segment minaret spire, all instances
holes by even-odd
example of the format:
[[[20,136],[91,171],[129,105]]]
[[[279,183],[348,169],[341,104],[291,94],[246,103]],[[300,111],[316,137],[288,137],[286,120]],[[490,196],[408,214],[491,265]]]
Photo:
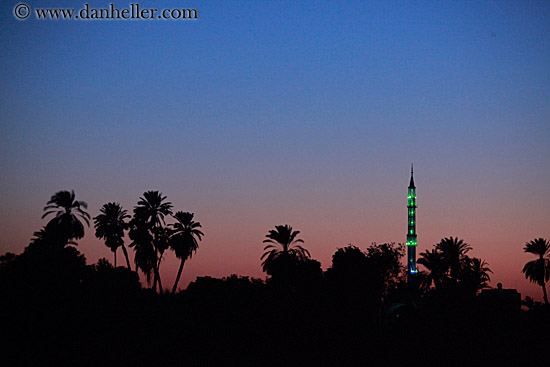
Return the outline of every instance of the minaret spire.
[[[416,189],[413,176],[413,164],[411,164],[411,176],[409,185],[408,190],[408,220],[407,243],[407,247],[408,259],[407,263],[408,271],[408,278],[410,279],[412,275],[416,274],[418,272],[416,266],[416,248],[417,244],[416,223]]]
[[[415,188],[414,180],[413,175],[413,165],[411,162],[411,177],[410,179],[409,188]]]

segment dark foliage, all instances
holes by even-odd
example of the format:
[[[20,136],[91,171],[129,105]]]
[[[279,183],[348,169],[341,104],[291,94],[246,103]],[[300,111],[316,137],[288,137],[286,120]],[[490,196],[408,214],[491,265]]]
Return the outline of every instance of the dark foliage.
[[[55,232],[62,245],[67,244],[70,240],[83,238],[84,234],[84,226],[82,220],[88,227],[90,216],[86,211],[87,207],[87,202],[75,200],[75,194],[72,189],[71,191],[60,191],[53,195],[44,208],[43,218],[51,215],[55,215],[47,224],[45,228],[48,232]]]
[[[164,196],[158,191],[146,191],[140,199],[137,204],[133,209],[134,215],[130,223],[130,228],[129,235],[132,242],[129,246],[134,248],[135,252],[134,256],[136,268],[142,271],[146,275],[148,282],[153,275],[153,288],[156,292],[158,286],[159,293],[163,292],[160,274],[160,267],[164,252],[169,247],[169,240],[171,233],[170,229],[166,227],[165,217],[172,214],[173,203],[166,201],[166,196]]]
[[[180,277],[185,263],[198,250],[198,241],[202,240],[204,233],[200,230],[201,226],[200,222],[195,222],[193,213],[178,211],[174,216],[177,222],[173,224],[168,240],[168,244],[175,254],[178,259],[180,259],[180,264],[172,290],[172,294],[175,294]]]
[[[292,227],[287,224],[285,225],[277,225],[274,230],[269,231],[263,243],[267,243],[263,250],[265,251],[261,258],[263,260],[262,267],[265,272],[275,278],[282,277],[281,281],[290,281],[285,277],[291,277],[292,275],[284,274],[294,271],[298,263],[309,258],[310,258],[310,252],[299,244],[305,242],[301,239],[297,238],[301,231],[294,231]]]
[[[70,242],[78,236],[70,236],[61,228],[47,227],[37,233],[22,254],[6,253],[0,257],[0,323],[2,330],[0,349],[3,365],[146,366],[198,365],[281,366],[430,365],[461,366],[475,364],[544,365],[550,335],[543,326],[550,323],[550,308],[530,299],[524,300],[525,312],[519,309],[519,294],[500,289],[483,297],[476,297],[476,291],[486,286],[489,270],[485,262],[468,256],[469,246],[458,239],[445,239],[421,257],[429,272],[405,282],[404,269],[400,261],[404,254],[403,245],[373,244],[364,251],[352,245],[338,249],[333,256],[332,266],[324,273],[319,262],[311,258],[290,226],[278,226],[268,233],[264,267],[269,276],[266,281],[234,275],[225,278],[199,277],[184,290],[176,294],[163,294],[141,287],[137,273],[125,267],[113,267],[105,258],[92,265],[86,265],[86,259]],[[163,251],[170,245],[183,262],[195,251],[202,234],[191,213],[176,213],[179,225],[165,227],[164,216],[170,214],[171,207],[158,192],[148,192],[140,202],[129,227],[137,268],[156,277]],[[74,192],[66,203],[74,203]],[[539,259],[547,255],[538,249]],[[111,232],[120,237],[119,229]]]
[[[6,254],[0,257],[0,295],[3,300],[0,319],[7,341],[2,344],[3,361],[9,365],[20,364],[101,366],[110,365],[260,365],[264,366],[297,365],[392,365],[410,362],[409,356],[416,356],[429,345],[429,352],[422,356],[422,364],[463,365],[467,363],[523,362],[540,357],[550,338],[538,325],[550,322],[550,313],[541,306],[529,313],[511,312],[486,316],[474,300],[457,300],[450,308],[447,299],[431,293],[415,306],[405,304],[392,307],[394,318],[383,323],[376,317],[381,311],[351,303],[358,300],[367,306],[372,303],[373,292],[381,292],[380,288],[372,288],[372,281],[367,279],[354,286],[353,276],[365,277],[371,267],[368,254],[353,247],[340,249],[331,270],[323,277],[317,262],[313,260],[302,263],[293,292],[283,292],[269,282],[233,275],[223,279],[200,277],[177,295],[160,295],[140,287],[136,273],[124,267],[113,268],[105,259],[89,267],[74,247],[41,249],[30,246],[22,255]],[[50,280],[32,284],[32,275],[39,261],[36,256],[67,268],[62,275],[51,269],[43,275]],[[355,298],[348,291],[361,286],[367,290],[366,296]],[[532,350],[526,355],[519,351]],[[38,269],[46,271],[47,265]]]
[[[124,235],[124,231],[128,228],[128,223],[125,221],[130,217],[120,204],[111,202],[104,204],[100,210],[101,214],[93,218],[94,220],[95,234],[97,238],[104,239],[106,246],[111,249],[114,255],[114,264],[116,268],[117,262],[116,252],[118,248],[121,247],[125,257],[128,269],[131,269],[129,258],[123,239]]]
[[[483,260],[473,257],[467,255],[472,248],[461,239],[451,237],[444,238],[430,250],[421,253],[418,262],[428,271],[419,273],[420,286],[427,292],[433,284],[436,291],[444,294],[448,293],[455,294],[460,294],[464,297],[475,297],[478,291],[488,287],[491,271],[487,263]]]
[[[550,278],[550,242],[542,238],[538,238],[527,243],[524,248],[524,252],[536,255],[538,259],[527,262],[522,270],[522,271],[527,279],[541,286],[543,293],[543,300],[547,306],[549,303],[546,288],[546,284]]]
[[[374,322],[378,317],[378,311],[383,301],[402,279],[401,275],[403,270],[400,260],[404,253],[403,245],[387,244],[378,244],[374,243],[364,252],[355,246],[351,245],[337,250],[332,259],[332,267],[327,270],[326,275],[327,288],[331,293],[331,297],[337,299],[353,314],[362,310],[364,316]]]

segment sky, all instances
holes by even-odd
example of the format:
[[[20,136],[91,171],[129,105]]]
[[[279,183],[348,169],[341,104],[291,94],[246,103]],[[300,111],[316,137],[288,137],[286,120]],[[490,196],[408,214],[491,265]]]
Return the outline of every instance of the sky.
[[[47,223],[42,210],[55,191],[75,189],[77,199],[87,201],[92,218],[104,203],[117,201],[130,212],[145,191],[159,189],[178,210],[193,212],[206,234],[196,254],[184,266],[180,288],[199,276],[246,275],[265,278],[260,266],[264,235],[277,224],[291,224],[315,259],[328,269],[334,251],[351,243],[364,249],[374,242],[405,243],[407,227],[407,187],[413,162],[417,189],[418,253],[430,249],[443,237],[458,236],[473,247],[471,255],[485,259],[493,271],[491,284],[518,289],[523,295],[542,300],[541,288],[526,281],[520,269],[533,257],[523,252],[525,242],[542,237],[550,240],[550,5],[549,1],[200,1],[140,1],[141,7],[198,9],[197,20],[37,20],[32,13],[26,20],[17,20],[12,12],[18,1],[2,1],[0,10],[0,252],[22,252],[34,233]],[[104,256],[112,261],[112,252],[89,229],[77,246],[91,264]],[[170,252],[160,268],[164,286],[171,287],[179,261]],[[26,0],[31,9],[51,6],[81,9],[86,2]],[[91,7],[109,7],[109,1],[87,1]],[[112,1],[120,10],[130,2]]]

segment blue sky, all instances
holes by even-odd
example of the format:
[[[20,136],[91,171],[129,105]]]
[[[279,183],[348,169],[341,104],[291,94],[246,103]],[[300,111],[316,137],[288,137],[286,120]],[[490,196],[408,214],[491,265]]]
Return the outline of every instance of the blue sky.
[[[158,188],[180,209],[193,211],[205,227],[205,241],[184,273],[185,282],[200,274],[227,275],[231,272],[261,276],[259,261],[263,236],[276,224],[288,223],[301,230],[311,252],[326,268],[335,249],[351,242],[364,248],[372,242],[406,241],[406,192],[410,163],[414,161],[419,198],[419,252],[431,247],[443,236],[463,237],[495,270],[494,279],[539,295],[518,273],[529,257],[521,252],[524,243],[536,237],[550,238],[550,151],[550,4],[546,1],[321,1],[317,3],[281,1],[142,1],[141,6],[198,8],[198,21],[62,21],[16,20],[12,14],[16,0],[0,4],[0,190],[3,204],[0,208],[0,252],[22,250],[33,233],[45,224],[40,218],[42,207],[55,191],[74,188],[78,198],[89,202],[92,217],[106,201],[118,201],[130,210],[144,191]],[[79,246],[91,262],[111,255],[90,230]],[[84,1],[27,1],[31,7],[58,6],[83,7]],[[167,260],[165,277],[172,277],[174,264]],[[89,1],[91,6],[107,7],[108,1]],[[121,9],[129,3],[114,2]]]

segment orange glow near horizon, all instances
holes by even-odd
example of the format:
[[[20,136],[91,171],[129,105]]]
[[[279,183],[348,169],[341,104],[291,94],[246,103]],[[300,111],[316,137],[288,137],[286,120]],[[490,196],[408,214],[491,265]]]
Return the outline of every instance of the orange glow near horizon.
[[[287,224],[300,231],[306,247],[326,270],[336,249],[351,243],[365,250],[372,242],[407,242],[407,190],[413,161],[418,208],[416,212],[417,256],[447,236],[459,237],[473,247],[471,255],[486,260],[493,271],[491,285],[517,289],[525,296],[542,299],[541,288],[528,282],[520,271],[533,257],[523,252],[524,243],[539,237],[550,239],[550,108],[550,62],[550,2],[462,2],[452,1],[406,2],[359,1],[338,3],[337,15],[331,2],[286,1],[282,17],[280,3],[269,1],[240,2],[201,0],[197,21],[87,21],[15,19],[11,2],[1,2],[0,115],[0,252],[21,253],[34,233],[47,223],[40,219],[48,199],[57,191],[74,189],[78,200],[87,201],[92,218],[106,202],[119,202],[129,213],[146,190],[160,190],[178,210],[193,212],[206,233],[195,256],[186,263],[179,286],[184,287],[197,276],[223,277],[234,273],[263,278],[260,258],[265,234],[276,225]],[[112,254],[89,228],[77,247],[92,264],[104,256],[112,262]],[[171,286],[179,262],[170,251],[160,269],[165,287]]]
[[[240,201],[235,198],[227,198],[220,203],[217,211],[212,206],[201,209],[202,205],[191,205],[195,208],[185,208],[177,196],[168,197],[174,204],[175,210],[190,210],[195,212],[196,219],[202,223],[205,236],[196,254],[186,262],[179,288],[184,288],[198,276],[224,277],[233,274],[263,278],[260,262],[265,234],[277,224],[289,224],[301,232],[300,236],[314,258],[321,262],[323,269],[330,267],[332,254],[339,248],[351,243],[364,249],[374,242],[381,243],[388,242],[405,243],[407,222],[406,183],[399,196],[397,191],[393,200],[363,196],[369,210],[359,205],[359,200],[328,200],[318,205],[306,195],[299,203],[295,198],[276,201],[274,197],[262,200],[271,210],[260,209],[250,201]],[[533,215],[533,220],[528,221],[516,220],[506,212],[489,220],[495,213],[474,200],[452,200],[446,203],[439,202],[439,196],[425,192],[420,175],[417,180],[419,195],[417,217],[418,253],[431,249],[441,238],[452,236],[462,238],[474,248],[470,255],[486,260],[492,270],[491,285],[495,287],[500,282],[506,288],[518,289],[523,297],[530,296],[537,300],[542,298],[540,287],[527,281],[521,272],[524,263],[533,259],[523,252],[523,246],[528,240],[546,236],[539,230],[545,227],[543,211],[540,215],[534,215],[537,206],[521,209]],[[14,231],[3,237],[2,250],[19,253],[25,247],[33,232],[46,223],[38,218],[42,208],[35,205],[34,221],[8,223]],[[87,258],[89,263],[93,263],[105,256],[112,264],[113,254],[93,234],[93,229],[88,229],[84,238],[79,243],[78,248]],[[173,283],[179,262],[171,252],[167,250],[161,268],[164,287],[168,288]],[[88,199],[90,213],[96,216],[102,201]],[[122,265],[122,252],[118,252],[118,264]],[[132,203],[124,206],[131,212]],[[456,222],[454,215],[464,219]],[[364,194],[370,190],[361,190]],[[134,253],[130,250],[131,259]]]

